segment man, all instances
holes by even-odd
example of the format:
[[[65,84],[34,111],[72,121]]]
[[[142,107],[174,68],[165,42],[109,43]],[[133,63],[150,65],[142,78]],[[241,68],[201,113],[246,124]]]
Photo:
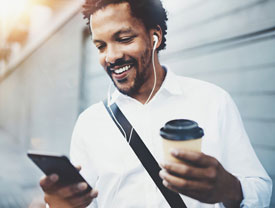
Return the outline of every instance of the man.
[[[242,124],[239,114],[229,95],[221,89],[211,84],[173,74],[169,69],[160,65],[157,53],[165,47],[166,23],[167,18],[166,13],[159,0],[86,0],[84,15],[88,18],[94,44],[98,48],[100,63],[109,75],[117,89],[113,94],[110,103],[115,102],[137,131],[146,145],[158,162],[162,162],[162,147],[159,132],[160,127],[169,120],[177,118],[185,118],[197,121],[205,132],[202,145],[202,153],[178,149],[171,150],[172,155],[182,161],[182,163],[173,163],[163,162],[160,175],[166,187],[180,194],[188,207],[268,207],[271,193],[271,181],[259,162],[251,146]],[[73,163],[82,167],[81,173],[94,189],[91,193],[80,195],[88,186],[84,183],[76,184],[66,187],[59,187],[55,184],[59,177],[55,174],[41,179],[40,183],[45,193],[45,200],[51,208],[66,207],[87,207],[91,202],[91,207],[170,207],[127,143],[107,112],[101,102],[92,106],[80,115],[74,130],[71,146],[71,158]]]

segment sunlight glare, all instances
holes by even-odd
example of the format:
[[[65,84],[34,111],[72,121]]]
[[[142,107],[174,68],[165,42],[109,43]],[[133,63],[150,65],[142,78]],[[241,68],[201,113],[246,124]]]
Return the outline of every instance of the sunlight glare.
[[[17,16],[23,13],[27,6],[28,6],[29,0],[0,0],[0,16],[4,18],[8,18],[13,16]]]

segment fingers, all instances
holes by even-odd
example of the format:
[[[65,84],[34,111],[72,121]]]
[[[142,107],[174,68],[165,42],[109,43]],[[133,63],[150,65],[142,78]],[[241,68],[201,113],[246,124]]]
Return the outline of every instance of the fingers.
[[[234,183],[234,177],[229,177],[230,175],[222,166],[217,159],[199,152],[195,152],[186,150],[176,150],[172,152],[173,156],[182,161],[182,163],[178,162],[178,163],[169,162],[162,165],[163,169],[160,172],[160,176],[163,180],[163,184],[168,188],[173,191],[177,192],[206,203],[214,203],[222,201],[231,201],[230,196],[237,195],[238,199],[237,201],[241,200],[241,192],[240,183],[235,183],[234,188],[231,188]]]
[[[172,163],[166,162],[168,163],[164,163],[162,166],[165,170],[166,171],[171,174],[185,179],[193,179],[202,180],[206,179],[211,180],[215,177],[215,175],[211,168],[199,168],[182,164],[176,163]],[[163,169],[161,172],[164,171]]]
[[[177,193],[181,193],[192,198],[197,199],[199,198],[197,197],[202,195],[202,194],[195,190],[194,191],[190,190],[182,190],[181,188],[177,187],[165,182],[164,180],[164,185],[171,190]],[[204,202],[207,202],[205,199]]]
[[[171,189],[176,190],[182,193],[186,192],[187,191],[193,191],[198,190],[202,191],[203,190],[207,190],[211,188],[209,184],[202,181],[196,181],[182,178],[172,175],[165,171],[161,171],[160,174],[160,176],[163,180],[163,185]]]
[[[81,166],[79,165],[75,166],[75,167],[79,172],[81,170]]]
[[[195,166],[206,167],[207,167],[211,165],[215,165],[216,163],[215,157],[214,159],[213,157],[203,154],[204,153],[194,151],[186,150],[173,149],[171,153],[173,156],[182,161]]]
[[[87,207],[93,200],[94,199],[98,196],[98,192],[95,190],[93,190],[84,195],[80,197],[75,197],[70,199],[70,205],[71,203],[74,207],[78,208]]]
[[[52,175],[42,177],[40,180],[40,185],[44,192],[49,193],[54,192],[56,188],[57,181],[59,180],[59,176],[56,174],[50,174]],[[79,171],[81,170],[81,166],[79,165],[74,167]]]
[[[70,197],[64,198],[64,196],[59,195],[56,193],[49,194],[45,194],[44,201],[47,203],[52,207],[56,206],[57,207],[66,207],[83,208],[88,206],[93,200],[95,198],[98,196],[98,192],[96,190],[92,190],[87,193],[79,194],[79,192],[75,192],[77,193],[71,195]],[[63,194],[66,192],[61,193],[60,191],[59,194]]]
[[[50,176],[46,176],[42,177],[40,181],[40,185],[44,192],[49,193],[52,191],[53,191],[54,188],[56,184],[59,179],[59,176],[56,174],[51,174]]]
[[[68,198],[80,193],[86,190],[88,187],[87,183],[83,182],[80,183],[71,185],[58,189],[56,193],[58,196],[62,196],[62,198]]]

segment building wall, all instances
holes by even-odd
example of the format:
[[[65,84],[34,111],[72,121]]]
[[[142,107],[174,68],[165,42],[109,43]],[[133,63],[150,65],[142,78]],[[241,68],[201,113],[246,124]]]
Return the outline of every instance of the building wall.
[[[15,144],[20,146],[24,149],[38,149],[50,151],[56,151],[68,153],[71,134],[76,119],[78,114],[78,104],[80,71],[81,63],[82,41],[82,33],[85,23],[82,19],[82,15],[78,14],[65,25],[42,46],[38,49],[17,68],[13,73],[0,83],[0,129],[8,134],[13,139]]]
[[[4,168],[0,172],[0,207],[9,207],[26,208],[32,201],[33,207],[44,207],[40,205],[43,201],[42,192],[38,182],[42,172],[27,158],[26,153],[28,149],[59,153],[68,155],[71,136],[72,131],[79,112],[79,93],[82,45],[82,32],[86,22],[82,20],[82,15],[78,14],[71,19],[30,56],[11,74],[7,78],[0,82],[0,162]]]
[[[256,152],[264,167],[275,182],[275,169],[274,165],[275,149],[275,81],[274,83],[275,72],[275,1],[271,0],[254,0],[232,1],[204,0],[195,0],[186,2],[176,0],[168,3],[170,10],[169,14],[167,50],[161,54],[162,63],[166,63],[175,71],[180,74],[208,81],[216,84],[227,90],[231,94],[237,105],[241,114],[248,134]],[[275,196],[273,192],[272,203],[271,207],[275,207]]]

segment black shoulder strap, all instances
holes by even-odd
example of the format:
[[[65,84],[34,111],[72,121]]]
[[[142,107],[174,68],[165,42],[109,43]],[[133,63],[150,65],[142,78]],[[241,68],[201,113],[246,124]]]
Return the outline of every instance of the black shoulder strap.
[[[117,126],[123,135],[124,135],[123,129],[125,131],[127,139],[128,140],[132,129],[132,132],[131,141],[129,144],[136,155],[159,189],[169,204],[171,208],[187,208],[181,197],[176,193],[172,191],[167,188],[162,184],[162,180],[159,176],[159,172],[161,169],[159,165],[153,156],[135,130],[134,128],[133,131],[132,126],[116,104],[117,103],[113,103],[109,108],[106,100],[103,101],[104,105],[114,122]],[[115,121],[118,120],[119,124]]]

